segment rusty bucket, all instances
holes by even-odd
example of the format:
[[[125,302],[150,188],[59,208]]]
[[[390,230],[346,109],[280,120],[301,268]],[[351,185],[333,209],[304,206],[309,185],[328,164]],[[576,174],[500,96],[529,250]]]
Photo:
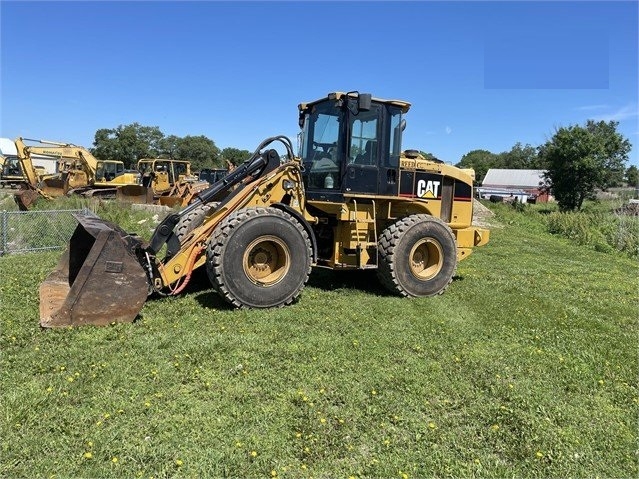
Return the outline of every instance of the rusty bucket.
[[[14,200],[18,207],[20,211],[28,211],[35,202],[36,202],[40,195],[38,191],[34,189],[30,188],[22,188],[14,194]]]
[[[154,204],[154,196],[153,189],[149,187],[145,187],[141,185],[122,185],[117,188],[116,193],[116,199],[118,202],[139,204]]]
[[[146,300],[149,288],[146,273],[135,254],[135,250],[140,242],[117,226],[96,217],[77,214],[75,216],[79,223],[71,238],[68,248],[62,256],[56,268],[40,286],[40,324],[44,327],[59,327],[89,325],[105,325],[115,322],[132,322],[138,314]]]

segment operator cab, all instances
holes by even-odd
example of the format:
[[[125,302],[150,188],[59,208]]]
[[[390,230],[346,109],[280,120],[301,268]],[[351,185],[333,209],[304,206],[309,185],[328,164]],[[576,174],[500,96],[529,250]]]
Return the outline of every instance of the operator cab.
[[[17,156],[7,156],[3,165],[1,175],[6,177],[11,176],[23,176],[21,164]]]
[[[405,125],[403,115],[410,107],[409,102],[375,99],[370,95],[356,92],[342,93],[337,92],[317,101],[299,105],[301,136],[299,155],[304,165],[303,175],[307,198],[313,200],[342,201],[345,194],[398,196],[399,163],[401,150],[401,135]]]
[[[124,166],[123,162],[117,161],[98,161],[96,165],[96,171],[95,175],[98,182],[108,181],[112,181],[118,176],[124,174]]]

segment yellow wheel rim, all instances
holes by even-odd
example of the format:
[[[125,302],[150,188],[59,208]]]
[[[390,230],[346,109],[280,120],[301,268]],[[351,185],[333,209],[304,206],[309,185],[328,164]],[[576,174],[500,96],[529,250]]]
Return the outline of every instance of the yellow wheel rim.
[[[243,258],[243,268],[246,275],[254,284],[265,286],[270,286],[275,284],[282,280],[288,272],[291,263],[289,250],[285,243],[279,238],[270,235],[260,237],[251,242],[245,251]]]
[[[416,243],[410,251],[409,262],[411,273],[421,281],[433,279],[441,270],[443,265],[443,252],[441,244],[433,238],[425,238]]]

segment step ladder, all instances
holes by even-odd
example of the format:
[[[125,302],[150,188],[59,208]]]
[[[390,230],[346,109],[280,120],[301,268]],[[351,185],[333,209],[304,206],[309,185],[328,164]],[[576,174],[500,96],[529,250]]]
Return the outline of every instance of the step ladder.
[[[376,251],[377,247],[376,207],[375,200],[372,200],[372,217],[370,217],[360,219],[358,213],[357,200],[352,200],[354,211],[354,217],[352,220],[349,213],[349,220],[354,224],[356,236],[358,240],[356,248],[356,260],[358,269],[372,269],[377,268],[378,256]],[[362,257],[362,252],[369,248],[375,248],[375,253],[372,255],[373,263],[363,264]],[[370,224],[374,225],[372,231],[369,226]],[[367,241],[359,241],[363,237]]]

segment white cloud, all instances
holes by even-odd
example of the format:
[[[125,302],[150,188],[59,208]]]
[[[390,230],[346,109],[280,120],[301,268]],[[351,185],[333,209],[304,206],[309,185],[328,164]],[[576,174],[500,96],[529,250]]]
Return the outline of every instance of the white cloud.
[[[575,110],[582,111],[586,111],[599,110],[608,108],[610,107],[606,104],[599,104],[595,105],[587,105],[575,108],[577,109]]]
[[[447,135],[451,134],[452,132],[452,128],[450,126],[446,126],[445,131]]]
[[[636,105],[629,104],[609,113],[595,115],[594,119],[598,121],[603,121],[607,122],[612,121],[619,121],[633,118],[637,118],[639,116],[639,112]]]

